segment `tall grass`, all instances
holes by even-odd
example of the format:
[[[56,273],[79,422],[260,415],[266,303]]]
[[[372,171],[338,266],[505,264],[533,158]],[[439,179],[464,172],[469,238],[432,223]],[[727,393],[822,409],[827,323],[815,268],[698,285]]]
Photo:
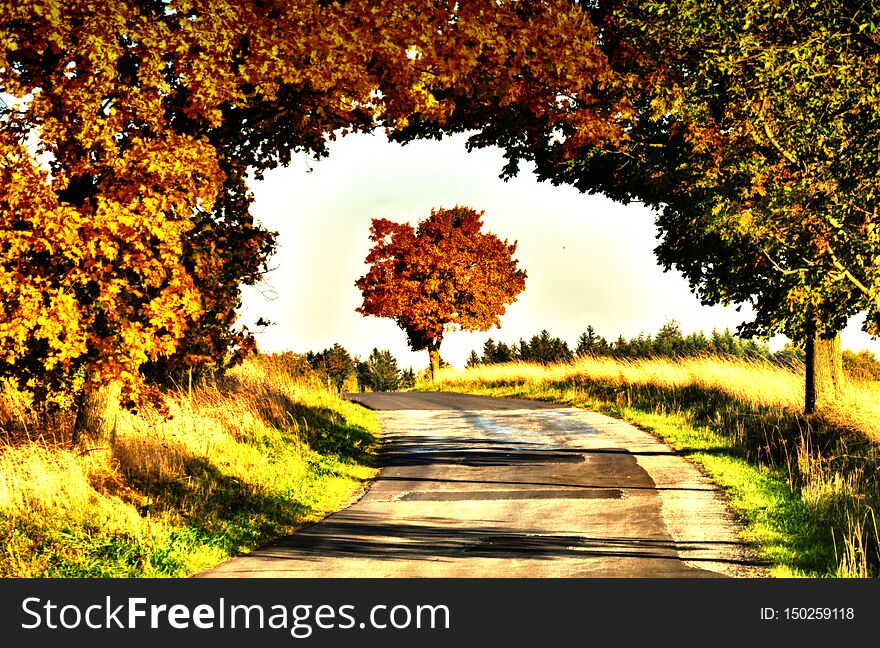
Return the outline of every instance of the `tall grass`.
[[[597,409],[629,420],[656,433],[700,465],[727,491],[733,508],[746,523],[746,535],[773,566],[775,575],[838,576],[876,576],[880,571],[880,544],[875,513],[880,505],[880,390],[876,383],[857,382],[849,384],[839,404],[808,417],[803,416],[803,370],[781,368],[772,364],[714,357],[626,360],[603,357],[584,357],[570,363],[551,365],[524,364],[482,365],[462,371],[442,369],[436,383],[442,389],[536,398]]]
[[[0,394],[0,576],[178,576],[190,574],[318,519],[348,502],[375,472],[371,453],[379,425],[372,414],[327,392],[326,387],[296,378],[271,358],[257,357],[230,372],[223,380],[165,394],[163,408],[146,407],[137,413],[120,414],[113,459],[75,452],[70,446],[71,415],[63,413],[49,420],[40,420],[25,398],[7,385]]]

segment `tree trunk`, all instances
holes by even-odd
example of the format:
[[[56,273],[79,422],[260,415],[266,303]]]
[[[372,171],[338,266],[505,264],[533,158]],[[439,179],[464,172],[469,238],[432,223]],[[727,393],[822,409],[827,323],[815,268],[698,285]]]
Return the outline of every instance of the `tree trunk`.
[[[104,385],[93,385],[87,381],[77,399],[77,411],[73,434],[73,444],[83,452],[101,452],[111,453],[115,443],[117,415],[120,409],[121,382],[117,380]]]
[[[805,414],[812,414],[820,407],[833,403],[842,395],[844,377],[842,363],[842,357],[840,332],[831,338],[825,338],[815,335],[808,337],[805,348],[806,358]]]
[[[440,367],[440,343],[438,340],[437,342],[429,343],[428,348],[430,364],[431,382],[434,383],[436,375]]]

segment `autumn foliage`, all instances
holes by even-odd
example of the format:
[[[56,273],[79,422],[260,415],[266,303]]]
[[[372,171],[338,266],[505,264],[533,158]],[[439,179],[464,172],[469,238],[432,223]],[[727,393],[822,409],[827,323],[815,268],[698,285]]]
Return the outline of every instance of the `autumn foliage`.
[[[326,142],[341,133],[384,127],[392,135],[416,124],[440,134],[449,129],[457,105],[479,100],[541,114],[550,125],[573,124],[572,142],[613,138],[618,131],[606,116],[626,107],[592,100],[610,86],[608,66],[597,48],[589,16],[568,1],[499,3],[489,0],[450,2],[411,0],[391,5],[365,0],[329,3],[316,0],[143,0],[97,3],[85,0],[0,0],[0,347],[0,373],[38,396],[85,381],[84,397],[112,383],[131,404],[142,389],[144,372],[158,378],[168,372],[224,359],[232,348],[247,349],[248,334],[234,328],[239,286],[260,279],[274,239],[252,221],[246,178],[290,161],[293,151],[326,154]]]
[[[454,328],[469,331],[481,331],[500,325],[500,317],[525,287],[526,272],[518,268],[514,255],[517,243],[509,244],[493,234],[482,231],[482,213],[466,207],[455,207],[451,209],[436,209],[416,227],[383,219],[373,219],[370,236],[373,246],[365,260],[371,269],[355,283],[363,295],[363,304],[356,310],[362,314],[391,318],[406,332],[410,346],[415,350],[429,349],[432,373],[439,368],[439,349],[445,332]]]
[[[4,47],[0,51],[1,91],[7,94],[0,132],[0,210],[1,216],[0,295],[4,304],[0,332],[4,355],[0,372],[39,394],[69,386],[76,372],[84,373],[87,391],[118,382],[130,400],[136,397],[142,384],[141,365],[179,352],[181,340],[212,307],[217,296],[212,292],[247,279],[235,273],[208,279],[222,260],[223,246],[208,245],[205,230],[238,238],[255,229],[245,208],[233,223],[215,208],[230,201],[222,192],[238,179],[232,167],[205,132],[220,121],[219,105],[235,100],[241,78],[228,72],[222,62],[229,59],[229,16],[218,3],[218,14],[196,20],[164,3],[3,2]],[[259,267],[262,257],[249,253]]]
[[[756,309],[755,333],[783,332],[800,339],[833,335],[851,315],[866,311],[868,329],[876,332],[880,299],[877,231],[877,23],[863,3],[738,3],[725,13],[693,2],[620,2],[425,0],[379,3],[369,0],[139,0],[97,3],[86,0],[0,0],[0,373],[37,395],[68,388],[84,375],[86,391],[114,381],[133,403],[147,372],[152,376],[232,357],[252,342],[235,324],[240,285],[260,280],[274,238],[253,222],[246,178],[290,161],[294,151],[325,155],[327,141],[343,133],[381,128],[396,141],[468,131],[470,146],[502,146],[512,175],[521,160],[531,160],[540,178],[662,208],[660,261],[683,272],[705,302],[752,302]]]

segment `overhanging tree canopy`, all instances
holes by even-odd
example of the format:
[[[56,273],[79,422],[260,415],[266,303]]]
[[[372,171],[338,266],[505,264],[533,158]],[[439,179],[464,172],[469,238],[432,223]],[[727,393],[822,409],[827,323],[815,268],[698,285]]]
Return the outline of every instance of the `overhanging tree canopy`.
[[[855,2],[801,3],[770,0],[758,3],[733,3],[725,12],[694,2],[623,3],[620,15],[626,32],[642,31],[641,41],[655,59],[663,61],[661,92],[642,89],[651,100],[640,120],[649,127],[632,137],[640,169],[655,187],[648,200],[667,208],[658,222],[664,237],[658,250],[662,263],[679,266],[708,300],[752,301],[758,318],[747,330],[767,334],[782,331],[797,339],[840,330],[849,316],[866,311],[868,332],[880,333],[880,250],[876,210],[880,185],[877,120],[880,115],[880,27],[867,5]],[[644,136],[649,129],[666,131],[663,145],[650,147]],[[614,169],[623,171],[622,151]],[[614,155],[600,156],[606,166]]]
[[[137,396],[143,363],[194,362],[242,339],[231,333],[239,283],[258,280],[272,246],[271,236],[254,225],[247,208],[246,174],[286,163],[297,149],[323,155],[327,138],[341,131],[385,126],[391,133],[415,121],[439,133],[459,100],[482,98],[541,114],[546,120],[578,124],[583,142],[616,136],[606,117],[613,104],[586,100],[605,91],[609,70],[594,41],[589,20],[580,10],[564,1],[498,3],[491,0],[440,1],[413,0],[388,6],[365,0],[332,3],[309,0],[140,0],[112,3],[1,0],[0,13],[0,90],[9,101],[0,118],[0,345],[0,373],[35,391],[64,387],[78,368],[87,372],[84,412],[91,392],[115,382],[131,397]],[[84,428],[104,425],[98,418],[82,418]]]
[[[503,104],[458,103],[447,124],[463,131],[478,127],[488,113],[493,115],[493,129],[471,138],[472,146],[498,144],[506,149],[509,163],[504,173],[515,173],[519,160],[533,160],[538,177],[624,201],[639,200],[657,209],[661,239],[656,253],[664,267],[680,269],[704,303],[751,303],[757,318],[741,327],[745,333],[766,335],[781,332],[809,345],[828,344],[852,314],[865,312],[867,332],[877,334],[880,317],[880,242],[877,211],[880,182],[877,121],[880,116],[880,28],[869,3],[836,1],[810,4],[780,0],[744,3],[703,3],[690,0],[640,2],[620,0],[591,11],[599,42],[613,69],[611,88],[626,98],[614,100],[626,108],[609,115],[621,136],[583,145],[575,139],[579,127]],[[397,136],[405,138],[432,134],[416,125]]]
[[[0,323],[0,372],[28,386],[61,386],[81,367],[94,385],[119,380],[135,395],[144,362],[173,358],[192,363],[229,343],[238,283],[260,277],[272,238],[254,225],[247,211],[245,176],[287,161],[295,150],[324,153],[326,139],[341,131],[383,126],[397,139],[475,129],[472,145],[498,144],[506,149],[511,173],[519,159],[533,159],[540,177],[663,206],[661,260],[684,271],[706,301],[753,301],[759,314],[754,331],[785,330],[794,336],[834,332],[849,313],[865,311],[876,326],[878,309],[877,170],[877,26],[864,3],[733,2],[723,11],[691,1],[604,4],[586,11],[565,0],[524,2],[410,0],[387,7],[369,1],[143,0],[127,3],[1,1],[0,89],[10,101],[0,120],[0,289],[5,304]]]
[[[746,332],[768,335],[781,331],[806,345],[808,352],[806,410],[835,395],[842,377],[838,333],[853,314],[866,313],[865,330],[880,333],[880,241],[877,212],[880,184],[877,120],[880,115],[880,42],[877,24],[868,6],[856,2],[804,3],[769,0],[758,3],[733,3],[724,11],[696,2],[621,2],[619,26],[638,46],[654,74],[641,74],[651,85],[638,85],[642,108],[624,147],[594,152],[565,172],[585,182],[592,173],[613,190],[660,207],[658,259],[668,268],[679,268],[705,303],[751,303],[756,319],[740,328]]]

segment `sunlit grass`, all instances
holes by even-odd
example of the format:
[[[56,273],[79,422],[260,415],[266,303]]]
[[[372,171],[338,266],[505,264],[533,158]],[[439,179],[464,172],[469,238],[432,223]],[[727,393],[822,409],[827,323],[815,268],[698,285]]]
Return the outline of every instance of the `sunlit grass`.
[[[876,576],[880,565],[880,546],[874,514],[880,502],[880,390],[875,383],[851,383],[839,404],[810,417],[803,417],[803,373],[766,363],[714,357],[626,360],[603,357],[585,357],[568,364],[548,365],[517,363],[478,366],[462,371],[446,368],[439,373],[435,388],[505,396],[535,398],[598,410],[627,420],[658,435],[703,469],[727,493],[731,507],[745,523],[745,538],[755,546],[777,576]]]
[[[0,558],[0,574],[8,576],[177,576],[190,574],[324,516],[352,499],[375,472],[371,451],[379,426],[373,414],[328,392],[324,388],[297,380],[266,359],[257,358],[232,371],[224,381],[166,395],[170,419],[150,408],[120,416],[115,457],[110,463],[69,449],[69,420],[42,424],[12,390],[7,389],[0,403],[7,443],[0,445],[0,536],[4,550]]]

